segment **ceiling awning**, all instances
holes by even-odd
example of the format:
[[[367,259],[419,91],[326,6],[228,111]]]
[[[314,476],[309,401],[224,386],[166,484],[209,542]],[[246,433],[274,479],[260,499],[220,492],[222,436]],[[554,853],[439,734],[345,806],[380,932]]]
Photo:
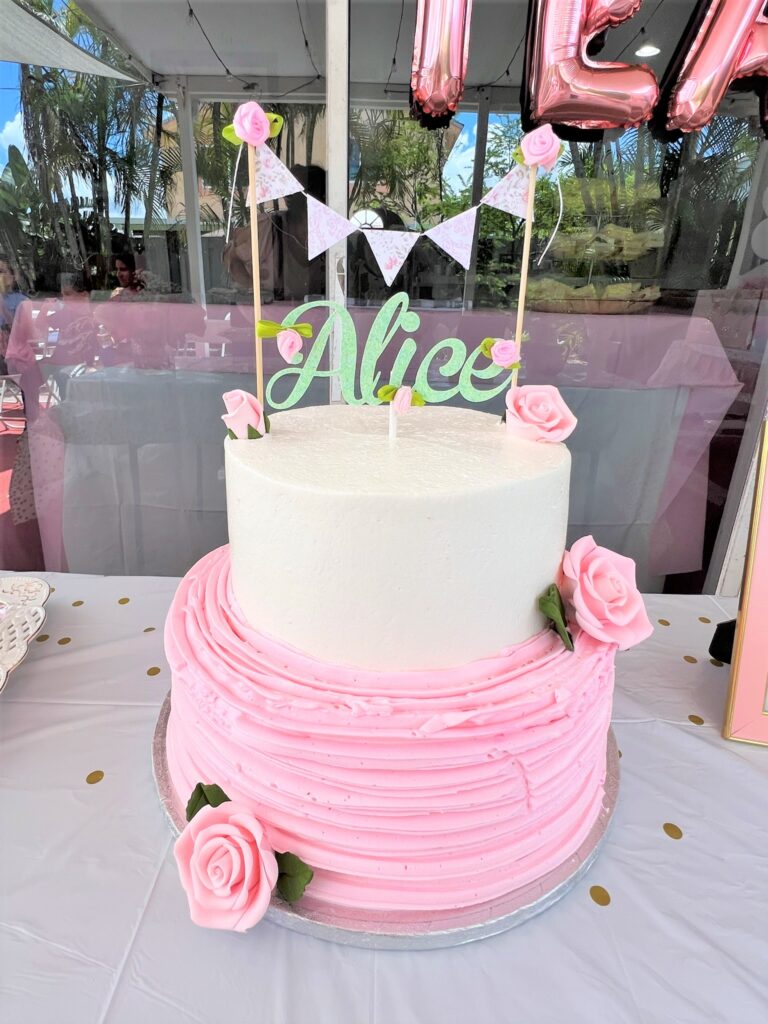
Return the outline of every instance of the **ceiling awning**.
[[[78,73],[88,74],[128,81],[136,81],[133,77],[109,66],[79,47],[54,27],[39,18],[13,0],[0,0],[0,60],[66,70]]]

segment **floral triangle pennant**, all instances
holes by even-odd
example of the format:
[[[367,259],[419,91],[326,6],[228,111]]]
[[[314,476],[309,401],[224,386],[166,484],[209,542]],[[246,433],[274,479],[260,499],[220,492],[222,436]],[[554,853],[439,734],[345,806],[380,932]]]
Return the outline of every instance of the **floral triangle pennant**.
[[[481,203],[487,205],[523,219],[526,217],[528,192],[529,173],[526,167],[517,164],[482,198]]]
[[[302,185],[267,145],[262,145],[257,149],[258,161],[258,168],[256,178],[256,203],[264,203],[303,191]]]
[[[308,246],[308,259],[311,260],[321,253],[327,251],[331,246],[340,241],[356,230],[356,226],[321,202],[307,194],[307,224]]]
[[[387,285],[391,285],[420,236],[419,232],[412,232],[393,230],[371,229],[363,229],[362,233],[366,238]]]
[[[473,207],[468,210],[451,218],[423,233],[466,269],[470,266],[477,207]]]

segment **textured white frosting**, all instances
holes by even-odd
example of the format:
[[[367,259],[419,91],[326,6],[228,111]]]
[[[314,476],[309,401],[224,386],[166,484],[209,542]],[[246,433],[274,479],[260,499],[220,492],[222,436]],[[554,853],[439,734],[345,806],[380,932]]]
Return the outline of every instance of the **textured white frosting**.
[[[398,420],[398,439],[388,441],[388,408],[336,406],[294,409],[272,416],[272,433],[262,441],[226,441],[227,499],[233,590],[246,619],[256,629],[321,660],[379,670],[432,669],[463,664],[500,651],[535,634],[544,624],[535,604],[538,596],[555,578],[565,545],[571,456],[564,445],[531,442],[508,437],[498,417],[472,410],[434,407],[415,408]]]

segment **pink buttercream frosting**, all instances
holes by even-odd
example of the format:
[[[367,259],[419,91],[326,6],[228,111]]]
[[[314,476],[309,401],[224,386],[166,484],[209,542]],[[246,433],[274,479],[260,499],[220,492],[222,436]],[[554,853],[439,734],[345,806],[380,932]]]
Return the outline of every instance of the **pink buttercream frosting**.
[[[554,869],[581,845],[599,812],[602,800],[616,648],[575,630],[575,653],[568,653],[554,631],[547,630],[492,657],[446,670],[382,673],[320,662],[248,627],[232,596],[228,549],[223,547],[203,558],[181,582],[167,619],[165,641],[172,674],[172,708],[167,737],[168,766],[180,802],[185,802],[197,782],[218,783],[235,801],[248,801],[274,850],[290,849],[316,870],[310,897],[342,907],[402,911],[445,910],[476,905],[498,897]]]

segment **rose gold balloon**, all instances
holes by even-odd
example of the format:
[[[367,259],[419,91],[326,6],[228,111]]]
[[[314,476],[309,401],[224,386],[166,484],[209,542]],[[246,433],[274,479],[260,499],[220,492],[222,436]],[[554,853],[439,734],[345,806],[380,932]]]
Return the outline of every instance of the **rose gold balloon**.
[[[711,0],[705,13],[699,8],[699,25],[685,42],[687,51],[676,82],[672,87],[666,113],[666,129],[688,132],[701,128],[713,118],[730,84],[737,79],[768,76],[768,19],[762,14],[766,0]],[[766,129],[765,112],[761,103],[761,116]],[[763,92],[762,83],[757,81],[757,90]]]
[[[418,0],[411,82],[412,112],[428,127],[445,126],[456,111],[463,92],[469,51],[469,31],[472,0]]]
[[[596,35],[631,18],[641,6],[641,0],[530,0],[529,31],[534,33],[528,49],[528,87],[531,120],[536,123],[547,122],[587,129],[601,129],[637,125],[649,119],[658,98],[658,84],[654,72],[644,65],[592,61],[586,54],[587,43]]]

